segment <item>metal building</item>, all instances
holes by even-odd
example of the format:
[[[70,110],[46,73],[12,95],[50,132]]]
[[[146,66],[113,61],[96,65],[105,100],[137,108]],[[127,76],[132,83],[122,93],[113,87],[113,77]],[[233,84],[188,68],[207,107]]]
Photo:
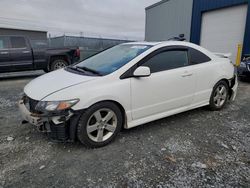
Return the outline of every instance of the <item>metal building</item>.
[[[23,29],[14,28],[0,27],[0,35],[21,35],[26,36],[32,40],[47,40],[47,31],[43,31],[30,29],[26,29],[22,28]]]
[[[191,30],[190,29],[192,18],[192,8],[193,0],[163,0],[146,8],[146,20],[145,41],[159,41],[166,40],[175,36],[182,33],[188,38],[190,38],[190,34]]]
[[[146,25],[145,40],[150,41],[155,41],[166,40],[174,36],[181,34],[185,34],[187,40],[200,45],[210,50],[210,51],[226,53],[232,53],[232,60],[236,60],[237,48],[239,44],[243,45],[243,54],[250,54],[250,0],[173,0],[162,0],[162,1],[146,8]]]

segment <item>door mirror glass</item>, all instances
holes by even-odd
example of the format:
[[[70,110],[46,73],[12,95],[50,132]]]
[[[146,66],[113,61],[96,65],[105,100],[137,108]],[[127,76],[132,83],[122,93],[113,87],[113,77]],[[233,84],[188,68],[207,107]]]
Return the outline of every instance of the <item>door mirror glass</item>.
[[[150,68],[145,66],[141,66],[139,67],[134,71],[133,75],[136,77],[147,77],[151,75]]]

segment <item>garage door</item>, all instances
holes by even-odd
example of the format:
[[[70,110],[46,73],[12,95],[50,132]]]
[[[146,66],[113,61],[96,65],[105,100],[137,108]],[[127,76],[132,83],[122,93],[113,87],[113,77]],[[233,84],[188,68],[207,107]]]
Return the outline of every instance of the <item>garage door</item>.
[[[234,63],[237,55],[237,44],[243,44],[245,30],[247,11],[247,4],[238,6],[211,11],[203,13],[202,20],[201,36],[201,40],[200,45],[208,49],[213,52],[232,53],[232,57],[231,58]]]

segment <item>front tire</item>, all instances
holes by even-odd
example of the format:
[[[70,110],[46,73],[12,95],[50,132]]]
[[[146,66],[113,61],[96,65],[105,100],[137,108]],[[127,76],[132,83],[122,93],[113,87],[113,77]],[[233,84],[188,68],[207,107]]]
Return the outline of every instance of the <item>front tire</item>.
[[[88,147],[93,148],[103,147],[113,141],[114,139],[120,131],[122,127],[122,115],[121,111],[117,105],[111,102],[102,102],[94,105],[87,109],[82,115],[79,121],[77,131],[77,136],[80,142]]]
[[[222,80],[223,81],[219,81],[214,87],[211,95],[210,100],[209,108],[214,111],[217,111],[222,109],[226,104],[228,100],[229,94],[229,87],[226,81]]]

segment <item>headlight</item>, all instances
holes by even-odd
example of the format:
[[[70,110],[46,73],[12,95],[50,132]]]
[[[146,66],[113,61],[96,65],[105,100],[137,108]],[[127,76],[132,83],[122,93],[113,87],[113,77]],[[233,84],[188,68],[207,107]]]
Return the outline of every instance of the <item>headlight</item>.
[[[240,65],[240,67],[246,68],[246,63],[245,62],[241,62]]]
[[[74,100],[60,101],[40,101],[36,106],[36,110],[43,112],[46,111],[52,112],[53,111],[59,111],[66,110],[70,108],[75,105],[75,104],[79,102],[79,99],[72,99]]]

